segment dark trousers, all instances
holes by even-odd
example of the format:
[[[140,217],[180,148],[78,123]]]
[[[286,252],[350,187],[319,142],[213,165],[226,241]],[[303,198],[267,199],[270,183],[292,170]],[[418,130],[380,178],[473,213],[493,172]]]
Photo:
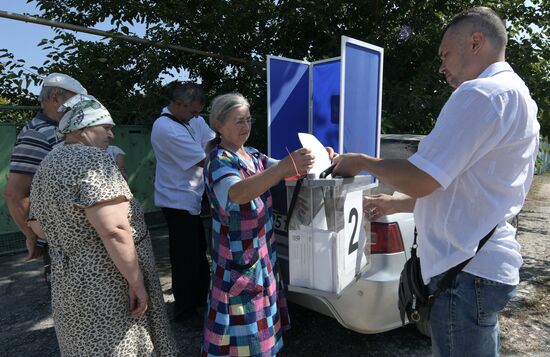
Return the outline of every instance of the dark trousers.
[[[162,208],[163,214],[167,222],[169,231],[169,243],[172,279],[172,290],[175,300],[174,315],[176,318],[184,314],[193,312],[199,307],[205,305],[210,282],[210,270],[208,261],[206,257],[206,241],[201,217],[198,215],[193,215],[188,212],[189,211],[169,208]]]
[[[44,270],[44,275],[46,284],[50,290],[51,288],[51,259],[49,253],[49,245],[46,243],[44,246],[43,258]]]

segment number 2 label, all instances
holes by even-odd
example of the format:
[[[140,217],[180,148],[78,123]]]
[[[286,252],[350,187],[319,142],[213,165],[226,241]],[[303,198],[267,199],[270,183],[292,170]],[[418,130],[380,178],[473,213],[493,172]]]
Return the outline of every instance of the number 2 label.
[[[349,242],[348,255],[350,255],[358,249],[357,230],[357,226],[359,217],[357,209],[355,207],[350,210],[349,215],[348,223],[352,223],[352,219],[354,221],[353,226],[353,230]]]
[[[345,240],[343,243],[345,244],[344,248],[344,271],[353,271],[355,268],[357,256],[359,249],[359,233],[362,222],[363,209],[362,208],[362,191],[356,191],[347,193],[344,204],[344,234]]]

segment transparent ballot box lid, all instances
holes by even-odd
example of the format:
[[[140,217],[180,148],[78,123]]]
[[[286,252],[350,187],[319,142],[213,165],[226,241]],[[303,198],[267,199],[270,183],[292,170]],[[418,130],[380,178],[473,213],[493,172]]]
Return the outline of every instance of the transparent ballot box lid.
[[[365,252],[365,247],[370,247],[367,241],[370,237],[370,224],[363,216],[362,197],[378,185],[372,181],[372,176],[358,176],[350,178],[338,178],[318,179],[307,177],[299,185],[297,180],[286,181],[287,202],[290,207],[294,198],[294,207],[288,223],[289,275],[289,290],[318,295],[338,295],[363,272],[368,263],[368,252]],[[296,187],[299,187],[297,196],[293,198]]]

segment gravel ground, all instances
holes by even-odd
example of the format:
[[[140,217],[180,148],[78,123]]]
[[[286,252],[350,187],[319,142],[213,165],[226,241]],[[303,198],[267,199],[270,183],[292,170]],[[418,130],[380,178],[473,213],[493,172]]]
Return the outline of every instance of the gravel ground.
[[[517,289],[517,295],[508,305],[500,317],[502,350],[504,355],[550,355],[550,222],[550,173],[535,176],[531,190],[519,218],[519,229],[518,240],[521,244],[524,263],[520,271],[520,277],[521,281]]]
[[[517,296],[510,302],[500,318],[502,337],[502,356],[550,356],[550,242],[549,238],[550,216],[550,174],[535,176],[534,184],[520,218],[518,239],[522,245],[524,260]],[[43,281],[40,261],[24,262],[24,254],[0,257],[0,356],[59,356],[49,301],[49,293]],[[347,330],[332,319],[290,303],[292,330],[285,335],[285,348],[281,356],[430,356],[430,340],[419,334],[413,325],[380,334],[364,335]],[[161,281],[170,314],[173,298],[171,294],[166,230],[161,229],[152,231]],[[202,336],[202,330],[173,324],[173,330],[182,351],[182,356],[197,356]]]

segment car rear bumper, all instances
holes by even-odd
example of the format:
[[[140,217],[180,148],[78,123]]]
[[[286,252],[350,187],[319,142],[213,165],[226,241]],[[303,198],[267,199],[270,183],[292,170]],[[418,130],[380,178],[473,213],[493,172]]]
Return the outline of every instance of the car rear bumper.
[[[369,334],[383,332],[402,326],[397,305],[399,274],[387,272],[396,271],[400,272],[406,259],[404,253],[394,253],[396,254],[372,255],[369,269],[354,283],[349,286],[338,296],[331,297],[311,295],[289,291],[288,296],[289,300],[307,308],[334,318],[345,327],[360,333]]]

